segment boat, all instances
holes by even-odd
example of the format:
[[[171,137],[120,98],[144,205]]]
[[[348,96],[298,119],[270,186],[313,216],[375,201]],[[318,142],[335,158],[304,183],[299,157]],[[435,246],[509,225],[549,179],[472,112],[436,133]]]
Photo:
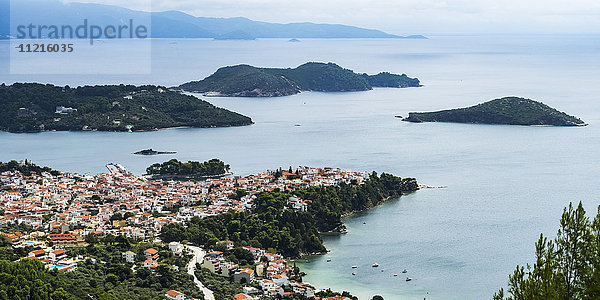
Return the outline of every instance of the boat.
[[[357,274],[354,272],[352,272],[352,275],[355,276]]]
[[[405,269],[401,272],[403,273],[407,273],[407,270]]]
[[[399,275],[397,274],[393,274],[393,276],[397,277]]]
[[[375,267],[379,267],[379,264],[378,263],[374,263],[373,265],[372,263],[372,267],[377,268]]]
[[[408,277],[406,277],[406,280],[407,282],[412,280],[412,278]]]
[[[355,265],[353,265],[352,268],[354,269],[359,268]]]
[[[328,257],[327,262],[331,262],[331,258],[329,258]]]
[[[128,173],[127,169],[123,166],[119,164],[113,163],[110,163],[105,165],[105,167],[109,170],[111,174],[119,174],[124,175],[128,174]]]
[[[384,272],[384,269],[381,269],[381,272]]]

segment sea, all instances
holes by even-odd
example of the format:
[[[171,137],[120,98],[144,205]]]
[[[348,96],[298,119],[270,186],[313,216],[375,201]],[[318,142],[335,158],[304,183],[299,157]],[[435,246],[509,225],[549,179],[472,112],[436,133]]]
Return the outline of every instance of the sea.
[[[291,166],[336,167],[349,170],[387,172],[403,177],[416,177],[420,183],[437,188],[426,189],[389,201],[375,209],[346,218],[347,234],[322,236],[329,254],[294,262],[308,275],[303,279],[317,287],[349,292],[367,300],[378,293],[386,299],[490,299],[497,290],[507,286],[508,278],[516,266],[534,262],[534,242],[542,235],[555,237],[563,207],[582,201],[590,216],[596,213],[600,199],[600,35],[449,35],[431,36],[426,40],[400,39],[303,39],[295,44],[283,39],[261,39],[253,41],[216,41],[208,39],[152,39],[151,72],[136,75],[137,62],[122,63],[123,74],[56,74],[56,70],[42,68],[29,75],[10,75],[7,41],[0,42],[0,82],[35,82],[74,86],[97,84],[155,84],[169,87],[206,77],[222,66],[240,64],[270,67],[294,67],[309,61],[333,62],[357,72],[373,74],[384,70],[420,78],[423,87],[401,89],[379,88],[366,92],[336,93],[307,92],[282,98],[202,98],[215,105],[253,117],[254,125],[242,127],[194,129],[185,128],[136,133],[74,132],[47,132],[31,134],[0,133],[0,161],[25,159],[63,171],[94,174],[106,171],[105,163],[120,163],[135,174],[143,174],[147,165],[172,159],[202,161],[217,157],[230,164],[236,175],[247,175],[265,170]],[[539,127],[434,123],[412,124],[397,118],[413,111],[428,111],[469,106],[505,96],[518,96],[537,100],[580,118],[590,125],[585,127]],[[109,54],[112,46],[122,46],[127,41],[110,40],[96,43],[98,54]],[[131,153],[147,148],[178,153],[164,156],[138,156]],[[64,64],[94,64],[93,57],[64,57]]]

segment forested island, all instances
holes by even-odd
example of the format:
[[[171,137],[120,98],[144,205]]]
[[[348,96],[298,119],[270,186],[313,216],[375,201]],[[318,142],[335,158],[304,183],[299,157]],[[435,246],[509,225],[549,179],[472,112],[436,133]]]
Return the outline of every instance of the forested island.
[[[251,125],[252,121],[249,117],[217,107],[205,101],[158,86],[108,85],[104,86],[86,86],[74,88],[32,83],[16,83],[12,85],[1,84],[0,92],[3,108],[0,112],[0,130],[18,133],[48,131],[52,130],[61,131],[144,131],[183,126],[188,127],[219,127]]]
[[[225,176],[230,173],[230,165],[226,164],[222,161],[218,159],[214,159],[204,162],[193,161],[183,162],[176,159],[173,159],[166,162],[153,164],[146,169],[146,174],[156,179],[164,179],[168,178],[175,179],[197,179],[201,178]]]
[[[386,200],[399,197],[404,194],[418,190],[417,181],[413,178],[402,178],[384,173],[379,176],[374,171],[363,184],[342,184],[338,186],[328,186],[312,187],[291,191],[276,190],[258,193],[251,211],[233,212],[203,218],[195,217],[186,225],[179,223],[169,224],[162,228],[161,239],[166,242],[186,240],[210,249],[220,240],[229,240],[236,244],[249,245],[265,249],[271,249],[288,257],[296,258],[305,255],[323,253],[327,251],[323,244],[319,233],[339,230],[343,225],[341,219],[343,215],[369,209],[382,203]],[[312,202],[306,211],[295,210],[288,206],[290,197],[298,197]],[[239,191],[238,197],[245,195],[245,191]]]
[[[408,117],[403,119],[404,121],[420,123],[421,122],[442,122],[463,123],[486,124],[524,125],[555,126],[582,126],[586,125],[583,121],[575,117],[559,111],[540,102],[528,99],[516,97],[506,97],[479,104],[471,107],[433,112],[427,112],[417,113],[411,112]]]
[[[239,65],[220,68],[213,74],[203,80],[183,84],[178,87],[185,91],[203,93],[208,96],[237,97],[273,97],[293,95],[305,91],[338,92],[364,91],[370,90],[374,87],[392,87],[396,88],[419,87],[420,83],[419,79],[409,77],[405,74],[399,75],[384,72],[376,75],[358,74],[351,70],[343,68],[333,63],[326,63],[310,62],[295,68],[261,68],[248,65]]]

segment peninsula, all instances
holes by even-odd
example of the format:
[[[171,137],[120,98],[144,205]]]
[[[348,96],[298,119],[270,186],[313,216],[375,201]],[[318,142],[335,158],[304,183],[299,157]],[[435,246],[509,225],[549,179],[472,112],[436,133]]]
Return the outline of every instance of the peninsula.
[[[239,65],[220,68],[215,73],[201,81],[192,81],[179,86],[183,91],[202,93],[206,96],[237,97],[273,97],[293,95],[305,91],[338,92],[367,91],[375,87],[392,87],[396,88],[417,87],[421,86],[418,78],[409,78],[406,74],[398,75],[385,72],[375,75],[359,74],[349,69],[345,69],[334,63],[327,63],[309,62],[295,68],[261,68],[248,65]]]
[[[2,177],[0,184],[0,275],[8,280],[0,284],[10,300],[24,294],[42,297],[51,293],[53,299],[159,299],[172,295],[180,295],[200,299],[241,299],[243,291],[251,290],[270,299],[274,291],[281,296],[288,287],[294,292],[286,299],[325,299],[341,294],[344,298],[357,299],[346,292],[319,291],[302,280],[303,273],[294,265],[288,264],[286,259],[326,251],[319,233],[332,230],[342,224],[341,215],[369,209],[387,200],[400,197],[419,188],[416,179],[383,174],[344,170],[328,167],[321,168],[305,167],[271,170],[243,177],[234,176],[194,181],[154,181],[128,173],[98,174],[94,175],[60,172],[25,161],[0,163]],[[206,163],[190,164],[192,172],[221,172],[226,165],[214,160],[214,170],[203,170]],[[161,170],[175,167],[175,172],[184,172],[180,163],[174,161],[152,167]],[[215,297],[204,297],[201,286],[208,287]],[[48,290],[36,290],[42,283]]]
[[[418,123],[423,122],[441,122],[462,123],[485,124],[521,125],[532,126],[585,126],[586,124],[578,118],[559,111],[540,102],[528,99],[516,97],[506,97],[499,99],[493,100],[470,107],[432,112],[427,112],[417,113],[411,112],[408,117],[403,119],[403,121],[414,122]]]
[[[192,96],[186,95],[158,86],[108,85],[104,86],[86,86],[74,88],[32,83],[16,83],[12,85],[0,84],[0,96],[3,108],[0,112],[0,131],[16,132],[14,133],[50,131],[145,131],[175,127],[221,127],[249,125],[253,123],[250,118],[228,110],[216,107],[209,103]]]

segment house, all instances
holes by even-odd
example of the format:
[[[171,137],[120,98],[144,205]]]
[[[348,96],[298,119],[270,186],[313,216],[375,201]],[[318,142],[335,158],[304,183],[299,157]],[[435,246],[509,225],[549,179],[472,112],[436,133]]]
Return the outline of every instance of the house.
[[[130,263],[134,263],[135,261],[136,254],[135,253],[131,251],[127,251],[122,253],[122,257],[126,262]]]
[[[66,251],[62,249],[58,249],[53,251],[48,254],[49,259],[55,262],[67,258],[67,256]]]
[[[241,284],[250,283],[252,283],[254,279],[254,270],[246,268],[239,271],[234,274],[234,281]]]
[[[77,238],[70,234],[49,234],[48,236],[48,240],[54,243],[55,246],[65,247],[69,247],[78,246],[78,242]]]
[[[46,257],[46,252],[47,251],[39,249],[41,250],[36,250],[29,252],[28,256],[31,258],[41,259],[45,259]]]
[[[315,296],[315,292],[313,288],[310,286],[306,284],[299,282],[292,281],[291,284],[293,292],[296,294],[302,295],[307,298],[311,298]]]
[[[243,293],[238,293],[240,294],[237,294],[233,296],[234,300],[242,300],[255,299],[253,298],[252,297],[248,295]]]
[[[281,287],[277,287],[277,288],[269,290],[266,291],[265,294],[270,297],[274,297],[274,299],[278,295],[282,297],[284,296],[284,289]]]
[[[168,299],[175,300],[185,300],[185,296],[184,294],[174,290],[170,290],[166,292],[165,295]]]
[[[154,260],[145,260],[143,263],[143,267],[149,268],[152,269],[157,267],[158,266],[158,262]]]
[[[58,114],[69,114],[76,111],[78,110],[70,107],[58,106],[57,105],[55,113]]]
[[[273,281],[278,285],[280,286],[289,285],[289,281],[287,276],[283,274],[278,274],[273,277]]]
[[[257,264],[255,268],[256,270],[256,276],[261,277],[265,276],[264,275],[264,271],[265,267],[263,264],[258,264],[258,266]]]
[[[227,250],[230,250],[234,248],[234,243],[231,241],[220,241],[216,244],[219,245],[224,245]]]
[[[153,248],[150,248],[144,251],[144,255],[145,255],[147,260],[157,260],[159,256],[158,251]]]
[[[253,255],[256,261],[260,260],[260,259],[265,253],[265,251],[261,249],[253,247],[245,246],[243,248],[251,252]]]
[[[171,252],[177,256],[179,256],[182,254],[183,250],[183,246],[181,243],[177,242],[170,242],[169,244],[169,248]]]

